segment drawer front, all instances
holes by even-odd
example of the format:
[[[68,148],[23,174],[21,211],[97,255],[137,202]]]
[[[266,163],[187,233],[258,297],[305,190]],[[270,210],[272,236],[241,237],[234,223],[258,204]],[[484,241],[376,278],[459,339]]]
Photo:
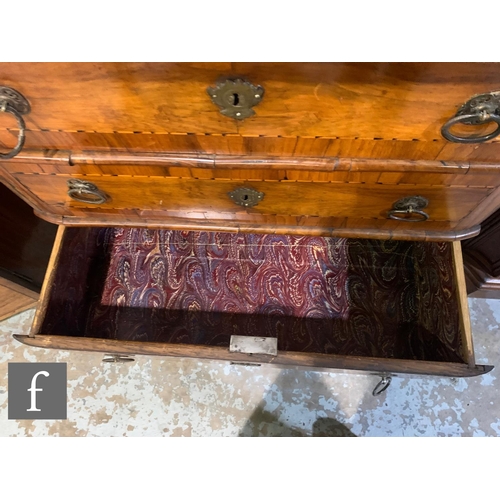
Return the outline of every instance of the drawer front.
[[[317,182],[209,180],[186,178],[132,176],[102,176],[34,175],[14,174],[15,178],[37,198],[57,211],[69,215],[88,208],[90,212],[131,209],[155,211],[173,215],[197,218],[195,213],[206,213],[209,219],[229,213],[235,221],[246,214],[265,215],[330,217],[375,220],[386,220],[395,202],[406,197],[420,196],[428,200],[428,205],[424,210],[429,216],[429,220],[421,224],[422,228],[434,222],[446,222],[451,227],[475,209],[493,192],[493,188],[480,188],[445,186],[407,185],[395,185]],[[103,195],[102,202],[97,205],[85,202],[85,197],[70,197],[68,182],[77,179],[90,183]],[[249,207],[238,205],[229,195],[240,188],[246,188],[254,192],[262,193],[262,200]],[[405,222],[411,229],[417,224]]]
[[[60,228],[35,321],[29,338],[18,338],[23,342],[44,347],[98,350],[106,352],[184,356],[321,368],[335,368],[457,376],[479,375],[492,368],[475,365],[459,243],[391,242],[326,238],[131,229],[95,228]],[[257,329],[263,337],[277,337],[278,355],[248,354],[228,351],[232,335],[253,336]]]
[[[26,117],[27,130],[26,148],[106,150],[198,152],[225,154],[304,156],[347,156],[379,158],[496,160],[500,153],[500,142],[496,139],[484,144],[458,144],[447,141],[441,135],[441,127],[456,114],[457,109],[474,95],[500,90],[500,64],[442,63],[192,63],[29,63],[2,64],[2,84],[12,87],[26,96],[31,105],[31,112]],[[236,75],[264,88],[263,100],[254,107],[255,114],[241,121],[222,115],[220,107],[212,102],[206,90],[222,80],[234,79]],[[0,142],[8,146],[15,143],[14,121],[0,129]]]

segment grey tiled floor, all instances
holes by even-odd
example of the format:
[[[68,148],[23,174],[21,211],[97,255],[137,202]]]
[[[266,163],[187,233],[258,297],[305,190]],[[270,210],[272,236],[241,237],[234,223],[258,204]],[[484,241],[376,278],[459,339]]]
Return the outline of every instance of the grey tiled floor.
[[[380,396],[374,398],[370,393],[378,380],[376,376],[277,369],[269,366],[245,367],[196,360],[138,357],[136,363],[129,365],[104,365],[100,354],[44,350],[24,347],[12,339],[12,333],[28,333],[34,311],[28,311],[0,323],[0,436],[237,436],[327,436],[332,435],[381,436],[500,436],[500,385],[497,375],[500,365],[500,301],[469,299],[477,362],[499,367],[486,375],[469,379],[453,379],[405,376],[394,378],[390,388]],[[41,420],[7,420],[7,370],[8,362],[56,361],[68,363],[68,419],[59,421]]]

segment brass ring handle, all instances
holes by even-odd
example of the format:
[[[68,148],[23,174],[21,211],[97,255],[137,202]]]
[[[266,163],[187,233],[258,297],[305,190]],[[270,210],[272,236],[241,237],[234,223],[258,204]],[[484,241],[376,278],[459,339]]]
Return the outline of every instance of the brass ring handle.
[[[372,396],[376,396],[387,390],[387,389],[391,383],[392,379],[390,376],[386,377],[384,376],[375,387],[372,392]]]
[[[497,91],[488,93],[475,95],[466,102],[460,107],[452,118],[451,118],[442,126],[441,131],[442,136],[449,141],[459,143],[481,143],[492,139],[496,137],[500,134],[500,91]],[[459,136],[452,133],[450,129],[453,125],[462,124],[472,126],[485,124],[495,122],[498,127],[492,132],[482,136]]]
[[[421,196],[411,196],[399,200],[395,202],[391,210],[389,210],[387,217],[391,219],[406,222],[424,222],[428,220],[429,216],[423,209],[427,207],[429,203],[427,199]]]
[[[389,211],[388,218],[395,220],[409,222],[423,222],[428,220],[429,216],[427,213],[421,210],[413,210],[411,207],[406,210],[397,210],[393,209]],[[413,215],[417,216],[414,218],[404,217],[400,217],[396,214]]]
[[[488,113],[484,115],[472,114],[457,115],[448,120],[441,130],[443,137],[451,142],[464,143],[482,143],[497,137],[500,133],[500,116],[493,113]],[[469,136],[467,137],[455,135],[449,130],[452,126],[457,124],[476,125],[480,123],[489,123],[494,121],[497,125],[497,128],[489,134],[482,136]]]
[[[24,120],[19,112],[5,100],[1,100],[0,103],[0,112],[8,113],[12,115],[16,118],[19,128],[19,132],[16,146],[8,153],[0,153],[0,159],[10,159],[19,154],[23,147],[25,142],[25,134],[26,128]]]
[[[68,196],[74,200],[80,202],[90,204],[102,204],[109,200],[108,199],[107,195],[103,192],[99,190],[97,186],[90,182],[77,179],[70,179],[67,183],[69,188],[68,192]]]
[[[0,159],[10,159],[20,153],[24,145],[26,129],[25,123],[22,115],[29,114],[31,110],[30,104],[23,95],[13,88],[0,85],[0,112],[11,114],[16,118],[19,130],[17,145],[8,153],[0,153]]]

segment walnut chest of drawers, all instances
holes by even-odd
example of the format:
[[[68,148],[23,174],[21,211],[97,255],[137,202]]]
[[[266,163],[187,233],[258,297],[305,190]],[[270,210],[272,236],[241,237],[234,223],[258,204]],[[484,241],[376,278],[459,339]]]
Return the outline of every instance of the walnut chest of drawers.
[[[32,206],[37,216],[61,226],[32,334],[22,341],[39,346],[100,350],[113,353],[146,353],[274,363],[307,367],[342,368],[465,376],[482,373],[489,368],[475,366],[464,284],[460,240],[479,234],[481,223],[500,206],[500,142],[495,138],[500,126],[500,64],[457,64],[237,63],[15,64],[2,65],[0,100],[4,102],[0,140],[6,151],[0,165],[1,181]],[[334,289],[325,276],[330,272],[345,283],[344,291],[329,305],[342,309],[329,316],[326,297],[321,312],[297,312],[293,308],[264,314],[241,304],[224,320],[209,315],[229,313],[196,298],[184,315],[183,335],[175,335],[180,323],[174,323],[169,335],[152,320],[161,308],[167,325],[171,319],[171,291],[156,285],[151,288],[165,295],[158,303],[138,302],[141,313],[110,321],[104,329],[95,323],[96,305],[106,294],[117,249],[129,248],[120,238],[128,231],[128,241],[156,240],[211,238],[241,235],[229,245],[241,258],[240,267],[252,257],[245,253],[248,238],[283,246],[284,263],[293,258],[295,248],[340,248],[345,260],[327,257],[317,286],[327,295]],[[278,353],[273,356],[230,351],[229,334],[250,336],[234,314],[247,315],[255,320],[255,335],[278,338]],[[387,282],[406,297],[388,299],[384,315],[377,317],[377,298],[384,288],[375,263],[383,261],[398,279]],[[356,273],[363,275],[371,307],[349,323],[349,311],[356,310],[354,287]],[[156,247],[168,272],[180,246],[165,243]],[[200,267],[216,249],[216,243],[197,245]],[[240,296],[253,294],[239,267]],[[73,278],[73,295],[59,292],[69,272]],[[198,321],[189,337],[193,311],[211,316]],[[133,305],[112,300],[107,306],[122,312]],[[293,273],[285,266],[276,274],[286,284]],[[223,324],[217,341],[207,325]],[[445,308],[453,318],[445,325],[439,318]],[[387,338],[380,334],[380,321],[393,333]],[[266,254],[260,262],[264,267],[275,258]],[[124,260],[143,258],[131,250]],[[278,328],[272,319],[277,315],[285,318]],[[260,305],[264,307],[273,294],[269,291]],[[378,318],[379,326],[370,326],[369,317]],[[91,274],[100,268],[98,283]],[[273,281],[261,281],[263,291]],[[308,267],[315,268],[315,260],[306,260]],[[138,336],[125,333],[124,324]],[[81,262],[75,270],[71,271],[71,263]],[[315,301],[304,291],[304,300]],[[77,314],[77,303],[86,311]],[[400,326],[391,330],[392,320]]]

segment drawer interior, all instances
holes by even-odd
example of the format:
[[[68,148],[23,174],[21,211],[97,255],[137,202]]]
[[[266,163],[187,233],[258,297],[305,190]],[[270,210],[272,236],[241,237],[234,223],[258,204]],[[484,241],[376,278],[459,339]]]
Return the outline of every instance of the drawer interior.
[[[62,231],[56,263],[46,286],[44,303],[35,322],[33,335],[51,335],[190,345],[229,346],[231,335],[278,337],[278,351],[460,363],[471,363],[471,345],[467,345],[452,243],[423,242],[204,232],[99,227],[95,228],[67,228]]]

